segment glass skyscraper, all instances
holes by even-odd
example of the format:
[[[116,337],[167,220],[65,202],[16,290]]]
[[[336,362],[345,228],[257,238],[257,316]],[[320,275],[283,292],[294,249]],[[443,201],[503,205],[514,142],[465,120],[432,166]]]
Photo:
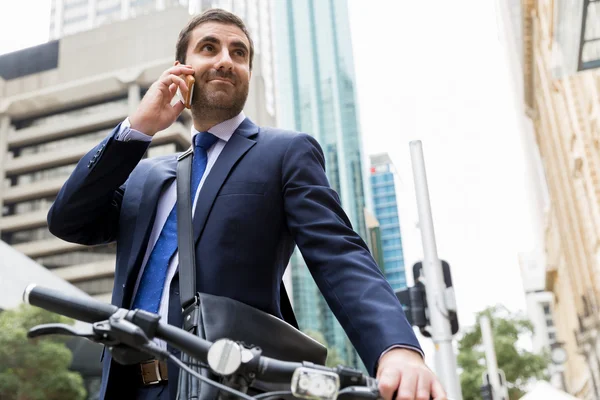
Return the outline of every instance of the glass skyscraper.
[[[406,287],[406,278],[400,227],[396,194],[396,188],[394,178],[395,172],[393,164],[388,154],[385,153],[371,156],[371,184],[375,215],[379,223],[380,227],[383,257],[383,265],[380,266],[393,289],[396,291]]]
[[[342,204],[354,228],[362,237],[366,238],[364,211],[366,202],[363,175],[362,153],[355,94],[354,69],[347,6],[346,0],[281,0],[275,2],[274,18],[276,41],[277,111],[279,126],[308,133],[318,140],[325,154],[327,176],[332,187],[340,196]],[[300,254],[297,250],[292,259],[293,304],[301,329],[320,330],[330,347],[334,347],[345,363],[360,366],[357,356],[346,335],[320,294]]]

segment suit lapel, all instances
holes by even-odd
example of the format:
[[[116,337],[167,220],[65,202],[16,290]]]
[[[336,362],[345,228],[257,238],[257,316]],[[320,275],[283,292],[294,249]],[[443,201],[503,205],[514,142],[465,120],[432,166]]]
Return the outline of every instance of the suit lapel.
[[[128,293],[124,294],[123,303],[127,302],[133,290],[141,262],[145,253],[152,225],[156,214],[159,197],[168,184],[176,177],[176,157],[174,156],[166,160],[159,160],[148,169],[144,182],[140,182],[139,188],[141,188],[141,199],[135,222],[135,226],[132,232],[132,242],[126,267],[124,274],[125,282],[128,289]]]
[[[193,219],[194,239],[194,243],[197,242],[204,228],[206,221],[216,197],[221,187],[224,183],[233,167],[257,141],[250,139],[258,133],[258,128],[253,122],[246,118],[234,133],[223,149],[216,162],[210,171],[200,191]]]

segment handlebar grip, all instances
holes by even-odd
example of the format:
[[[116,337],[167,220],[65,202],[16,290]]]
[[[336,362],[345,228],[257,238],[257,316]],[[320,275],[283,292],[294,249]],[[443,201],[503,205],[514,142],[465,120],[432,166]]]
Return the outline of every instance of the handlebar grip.
[[[100,302],[91,298],[82,297],[69,295],[54,289],[39,286],[35,284],[30,284],[25,290],[23,294],[23,299],[25,303],[42,308],[49,311],[78,320],[91,323],[108,319],[113,314],[119,309],[116,306]]]

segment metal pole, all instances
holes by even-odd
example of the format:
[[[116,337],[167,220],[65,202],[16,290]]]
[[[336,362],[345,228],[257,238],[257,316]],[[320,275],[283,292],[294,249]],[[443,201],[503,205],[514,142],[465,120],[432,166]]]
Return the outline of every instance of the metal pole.
[[[497,363],[490,321],[487,316],[482,316],[480,319],[480,323],[483,343],[485,352],[489,381],[493,389],[494,399],[501,399],[501,387],[500,383]]]
[[[462,394],[457,369],[456,357],[453,349],[451,328],[445,298],[445,284],[443,280],[443,273],[441,263],[438,257],[434,231],[422,145],[421,141],[410,141],[410,149],[419,219],[419,223],[422,239],[424,258],[422,263],[431,328],[431,335],[436,351],[435,356],[436,372],[446,391],[449,398],[456,400],[462,400]]]

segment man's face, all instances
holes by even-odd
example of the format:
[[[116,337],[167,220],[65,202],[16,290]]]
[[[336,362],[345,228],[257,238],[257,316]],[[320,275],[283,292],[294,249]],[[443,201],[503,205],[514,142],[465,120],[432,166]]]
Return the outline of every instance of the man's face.
[[[249,66],[250,55],[249,51],[250,47],[248,39],[241,29],[234,25],[211,22],[206,22],[195,28],[192,32],[189,42],[186,57],[186,63],[194,69],[196,82],[192,102],[192,110],[231,110],[231,115],[236,115],[241,112],[247,99],[251,74]]]

